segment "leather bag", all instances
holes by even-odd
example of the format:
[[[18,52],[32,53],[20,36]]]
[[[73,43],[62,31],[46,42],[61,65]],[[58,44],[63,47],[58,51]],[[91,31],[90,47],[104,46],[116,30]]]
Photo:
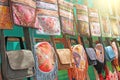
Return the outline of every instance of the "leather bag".
[[[68,48],[64,49],[57,49],[57,53],[59,61],[58,67],[60,71],[61,70],[69,69],[72,63],[71,62],[71,53],[70,49],[66,49]],[[73,58],[72,61],[73,62],[74,62]]]
[[[53,39],[52,37],[52,42],[55,44],[53,45],[56,53],[57,54],[58,62],[58,69],[61,70],[65,70],[69,69],[72,65],[74,61],[73,59],[72,52],[70,49],[70,45],[69,47],[66,37],[64,35],[64,38],[57,38]],[[57,43],[58,44],[61,44],[65,47],[58,49],[56,47]]]

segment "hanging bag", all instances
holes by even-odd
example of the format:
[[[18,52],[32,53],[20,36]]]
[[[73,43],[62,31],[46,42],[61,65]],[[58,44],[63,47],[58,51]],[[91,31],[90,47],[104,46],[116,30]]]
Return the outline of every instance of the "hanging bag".
[[[23,79],[25,77],[30,77],[34,75],[34,71],[33,70],[35,62],[34,64],[34,58],[32,52],[30,50],[26,50],[24,49],[24,45],[22,39],[23,38],[17,37],[12,37],[14,38],[18,38],[20,43],[20,46],[22,50],[10,51],[6,51],[7,59],[7,68],[6,66],[7,74],[7,78],[10,80]],[[8,37],[5,38],[6,42],[6,46],[7,44]]]
[[[89,38],[88,37],[89,45],[88,43],[89,47],[87,48],[85,48],[87,54],[89,65],[96,65],[97,63],[97,59],[95,49],[93,47],[93,42],[89,40],[91,39]],[[84,46],[86,44],[83,40]]]
[[[89,17],[90,25],[91,35],[94,36],[101,36],[101,31],[100,27],[99,18],[98,11],[95,9],[90,8],[89,11]]]
[[[107,60],[110,61],[111,61],[115,58],[115,54],[111,46],[107,46],[106,48],[105,46],[105,51],[106,51],[105,55]]]
[[[110,25],[110,21],[108,15],[105,15],[104,14],[100,16],[100,24],[101,24],[102,37],[111,37],[111,25]],[[104,16],[103,15],[104,15]]]
[[[60,35],[61,31],[60,26],[60,24],[58,12],[58,5],[57,0],[37,0],[36,2],[37,6],[36,4],[37,8],[36,9],[36,14],[37,18],[36,16],[35,26],[38,27],[39,27],[37,31],[37,34],[52,35]]]
[[[61,25],[62,31],[63,34],[74,35],[75,35],[74,26],[74,21],[73,8],[73,4],[65,1],[60,0],[58,1],[59,5],[58,3],[59,7],[59,12]]]
[[[0,0],[0,29],[12,29],[13,26],[12,21],[12,17],[10,11],[10,7],[9,0]]]
[[[118,49],[116,43],[113,41],[111,44],[112,47],[115,54],[115,57],[112,63],[115,67],[117,70],[118,71],[119,71],[119,67],[118,56]]]
[[[97,71],[99,75],[99,78],[102,78],[99,80],[102,80],[103,76],[102,77],[102,72],[104,68],[105,63],[104,56],[104,49],[102,44],[101,43],[97,43],[95,47],[96,54],[97,60],[97,64],[95,65],[94,66]]]
[[[54,39],[54,45],[58,43],[63,43],[64,47],[65,48],[57,49],[56,50],[56,51],[58,59],[58,69],[61,70],[65,70],[69,69],[71,65],[72,65],[74,61],[73,62],[73,57],[72,59],[72,63],[71,60],[71,53],[70,49],[69,49],[65,39],[63,38],[61,39],[57,39],[57,43]],[[55,46],[54,46],[55,48],[57,47]]]
[[[108,38],[105,38],[105,41],[102,41],[104,47],[105,53],[105,60],[108,61],[113,61],[114,57],[115,59],[115,54],[112,48],[112,47],[109,42]]]
[[[119,25],[119,24],[116,18],[110,18],[110,21],[112,33],[112,37],[116,38],[117,37],[119,36],[119,27],[118,29]]]
[[[105,56],[107,61],[111,61],[115,58],[115,54],[111,46],[107,46],[106,48],[105,46],[105,53],[106,51]]]
[[[86,79],[88,66],[87,57],[84,49],[82,45],[78,44],[78,45],[73,46],[72,51],[73,49],[73,56],[76,68],[78,73],[76,74],[79,76],[76,76],[76,80],[85,80]]]
[[[81,36],[90,36],[89,24],[88,13],[88,9],[86,5],[83,5],[77,4],[74,6],[76,6],[77,20],[78,28],[78,32],[79,32]]]
[[[54,51],[53,47],[47,42],[40,42],[35,45],[36,57],[36,74],[37,80],[56,80],[57,78],[58,64],[56,54]]]
[[[74,41],[77,42],[76,45],[74,45],[70,48],[72,52],[72,54],[74,61],[74,65],[73,63],[72,67],[69,68],[68,71],[69,80],[85,80],[87,77],[88,63],[87,56],[85,51],[82,45],[80,44],[78,44],[78,42],[81,43],[80,39],[78,36],[78,41]],[[68,44],[72,44],[69,42],[68,40]]]
[[[86,53],[87,51],[89,65],[96,65],[97,63],[97,62],[96,59],[97,61],[96,57],[96,53],[94,49],[92,48],[86,48]]]
[[[70,55],[71,57],[71,51],[70,50],[66,48],[67,49],[57,49],[57,52],[59,60],[59,66],[58,66],[60,71],[61,70],[69,69],[71,64],[72,64],[71,61]],[[72,61],[73,63],[73,60]]]
[[[35,12],[36,8],[36,2],[33,0],[10,0],[11,11],[12,13],[14,24],[18,25],[19,26],[26,27],[39,28],[35,26],[35,22],[36,16],[35,14],[36,10]]]

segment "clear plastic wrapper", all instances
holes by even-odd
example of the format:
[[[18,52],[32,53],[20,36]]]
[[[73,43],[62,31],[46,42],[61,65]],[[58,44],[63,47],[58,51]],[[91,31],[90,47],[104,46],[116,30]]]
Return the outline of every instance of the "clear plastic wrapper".
[[[88,9],[86,5],[83,5],[77,4],[76,7],[77,12],[76,10],[77,14],[77,21],[78,27],[77,25],[78,29],[78,33],[79,32],[81,36],[90,36],[89,25],[88,13]]]
[[[60,14],[59,12],[60,16],[60,21],[61,19],[60,23],[61,21],[62,33],[64,34],[75,35],[74,27],[74,23],[73,10],[73,5],[74,4],[63,1],[59,1],[59,10]]]
[[[89,11],[89,18],[90,24],[91,36],[95,36],[100,37],[101,35],[101,26],[100,28],[101,25],[100,24],[98,12],[96,9],[90,8]]]
[[[58,10],[57,0],[49,0],[51,1],[45,0],[44,1],[42,0],[41,1],[37,1],[37,6],[36,17],[37,15],[36,19],[35,26],[40,28],[36,31],[38,33],[36,34],[49,35],[60,35],[61,34],[60,23],[59,19]]]
[[[118,37],[119,35],[119,25],[117,19],[110,19],[111,28],[112,32],[112,36],[114,37]]]
[[[35,12],[36,6],[36,2],[32,0],[11,0],[11,4],[12,12],[13,16],[14,24],[24,27],[28,27],[36,28],[38,27],[35,27],[35,19],[36,17]]]
[[[111,37],[111,28],[110,21],[108,16],[105,17],[101,16],[101,26],[102,36],[105,37]]]

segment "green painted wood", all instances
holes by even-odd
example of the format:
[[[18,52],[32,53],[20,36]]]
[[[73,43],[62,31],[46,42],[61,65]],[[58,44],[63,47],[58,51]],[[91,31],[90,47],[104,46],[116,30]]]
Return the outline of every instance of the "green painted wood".
[[[22,27],[16,26],[15,25],[13,30],[6,30],[4,31],[5,35],[10,36],[23,36],[23,31]],[[61,80],[68,80],[67,70],[66,72],[66,70],[62,70],[58,72],[58,79]],[[7,49],[10,50],[15,50],[20,49],[19,46],[18,42],[13,42],[15,43],[9,42],[8,43]],[[95,75],[93,71],[93,66],[89,66],[88,71],[90,78],[90,80],[95,80]],[[84,4],[84,0],[71,0],[73,3]],[[35,34],[35,37],[42,38],[49,38],[49,36],[43,35],[39,35]],[[88,7],[93,7],[93,0],[87,0],[88,2]],[[111,64],[109,61],[107,64],[110,68],[111,71],[112,69]],[[60,44],[57,44],[57,48],[60,48],[64,46]],[[62,37],[62,35],[60,36],[54,36],[57,37]],[[71,1],[69,0],[65,0],[69,2]],[[74,12],[76,12],[76,9],[74,9]],[[87,44],[86,46],[88,46]],[[75,14],[76,16],[76,13]]]

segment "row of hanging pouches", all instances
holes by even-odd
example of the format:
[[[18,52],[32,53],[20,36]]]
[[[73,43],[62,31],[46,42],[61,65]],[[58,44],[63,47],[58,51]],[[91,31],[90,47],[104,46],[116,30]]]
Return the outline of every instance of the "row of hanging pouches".
[[[30,0],[30,1],[25,0],[25,1],[20,0],[18,1],[12,0],[9,2],[11,2],[10,6],[12,6],[10,9],[12,8],[13,17],[12,19],[8,18],[3,18],[3,20],[10,19],[6,21],[1,22],[5,24],[4,25],[0,25],[1,29],[10,29],[12,23],[11,20],[13,19],[15,24],[26,27],[30,26],[31,27],[37,28],[40,29],[36,32],[39,34],[44,34],[49,35],[47,34],[54,35],[59,35],[60,33],[60,27],[59,23],[62,23],[61,24],[62,32],[64,36],[69,35],[75,35],[74,26],[75,23],[77,25],[76,30],[78,30],[77,32],[81,34],[77,36],[89,36],[87,37],[94,36],[101,36],[101,34],[99,16],[97,12],[98,11],[94,9],[90,9],[89,12],[87,7],[83,5],[76,5],[77,13],[77,17],[74,17],[73,12],[73,4],[66,2],[62,1],[58,1],[58,5],[56,0],[48,1],[49,0],[39,1],[37,0],[37,11],[35,11],[35,2]],[[7,11],[6,14],[8,14],[9,10],[8,5],[3,5],[4,3],[4,0],[2,6],[4,6],[5,10]],[[72,68],[68,71],[75,71],[79,72],[78,68]],[[114,30],[113,34],[114,33],[118,35],[118,33],[116,33],[116,25],[113,29]],[[102,30],[108,30],[108,34],[109,32],[108,27],[103,27]],[[70,46],[70,43],[67,44],[71,52],[72,52],[72,50]],[[85,69],[84,66],[83,67],[85,70],[85,73],[87,72],[87,67]],[[71,59],[70,60],[67,64],[72,62]],[[85,66],[84,61],[83,62],[83,65],[82,63],[80,64]],[[104,61],[103,57],[102,59],[102,63]],[[73,75],[73,77],[74,79],[76,75]],[[78,79],[78,80],[82,77],[77,77]],[[60,17],[60,22],[59,22],[59,18],[57,17]],[[89,16],[91,18],[88,18],[88,14]],[[84,60],[84,58],[82,56],[83,61]],[[59,6],[59,9],[56,8]],[[37,14],[33,13],[36,12],[37,12]],[[34,16],[37,15],[37,18]],[[86,63],[86,67],[87,66],[87,63]],[[81,69],[83,72],[84,70]],[[9,15],[6,16],[9,17]],[[76,49],[76,48],[77,47],[73,48]],[[74,67],[76,67],[75,64]],[[48,78],[44,79],[46,80]],[[4,15],[4,10],[3,13]],[[23,14],[24,12],[24,16]],[[29,16],[28,14],[29,12]],[[91,31],[91,35],[90,33]],[[65,36],[64,38],[66,38]],[[79,47],[81,47],[80,45]],[[99,70],[101,70],[100,68]],[[6,4],[6,1],[5,3]],[[37,22],[34,22],[35,21]],[[67,42],[67,39],[66,40]],[[80,44],[80,41],[79,42]],[[78,64],[79,66],[79,63]],[[71,65],[72,67],[72,64]],[[70,69],[70,66],[69,67]],[[101,71],[100,72],[101,74]]]

